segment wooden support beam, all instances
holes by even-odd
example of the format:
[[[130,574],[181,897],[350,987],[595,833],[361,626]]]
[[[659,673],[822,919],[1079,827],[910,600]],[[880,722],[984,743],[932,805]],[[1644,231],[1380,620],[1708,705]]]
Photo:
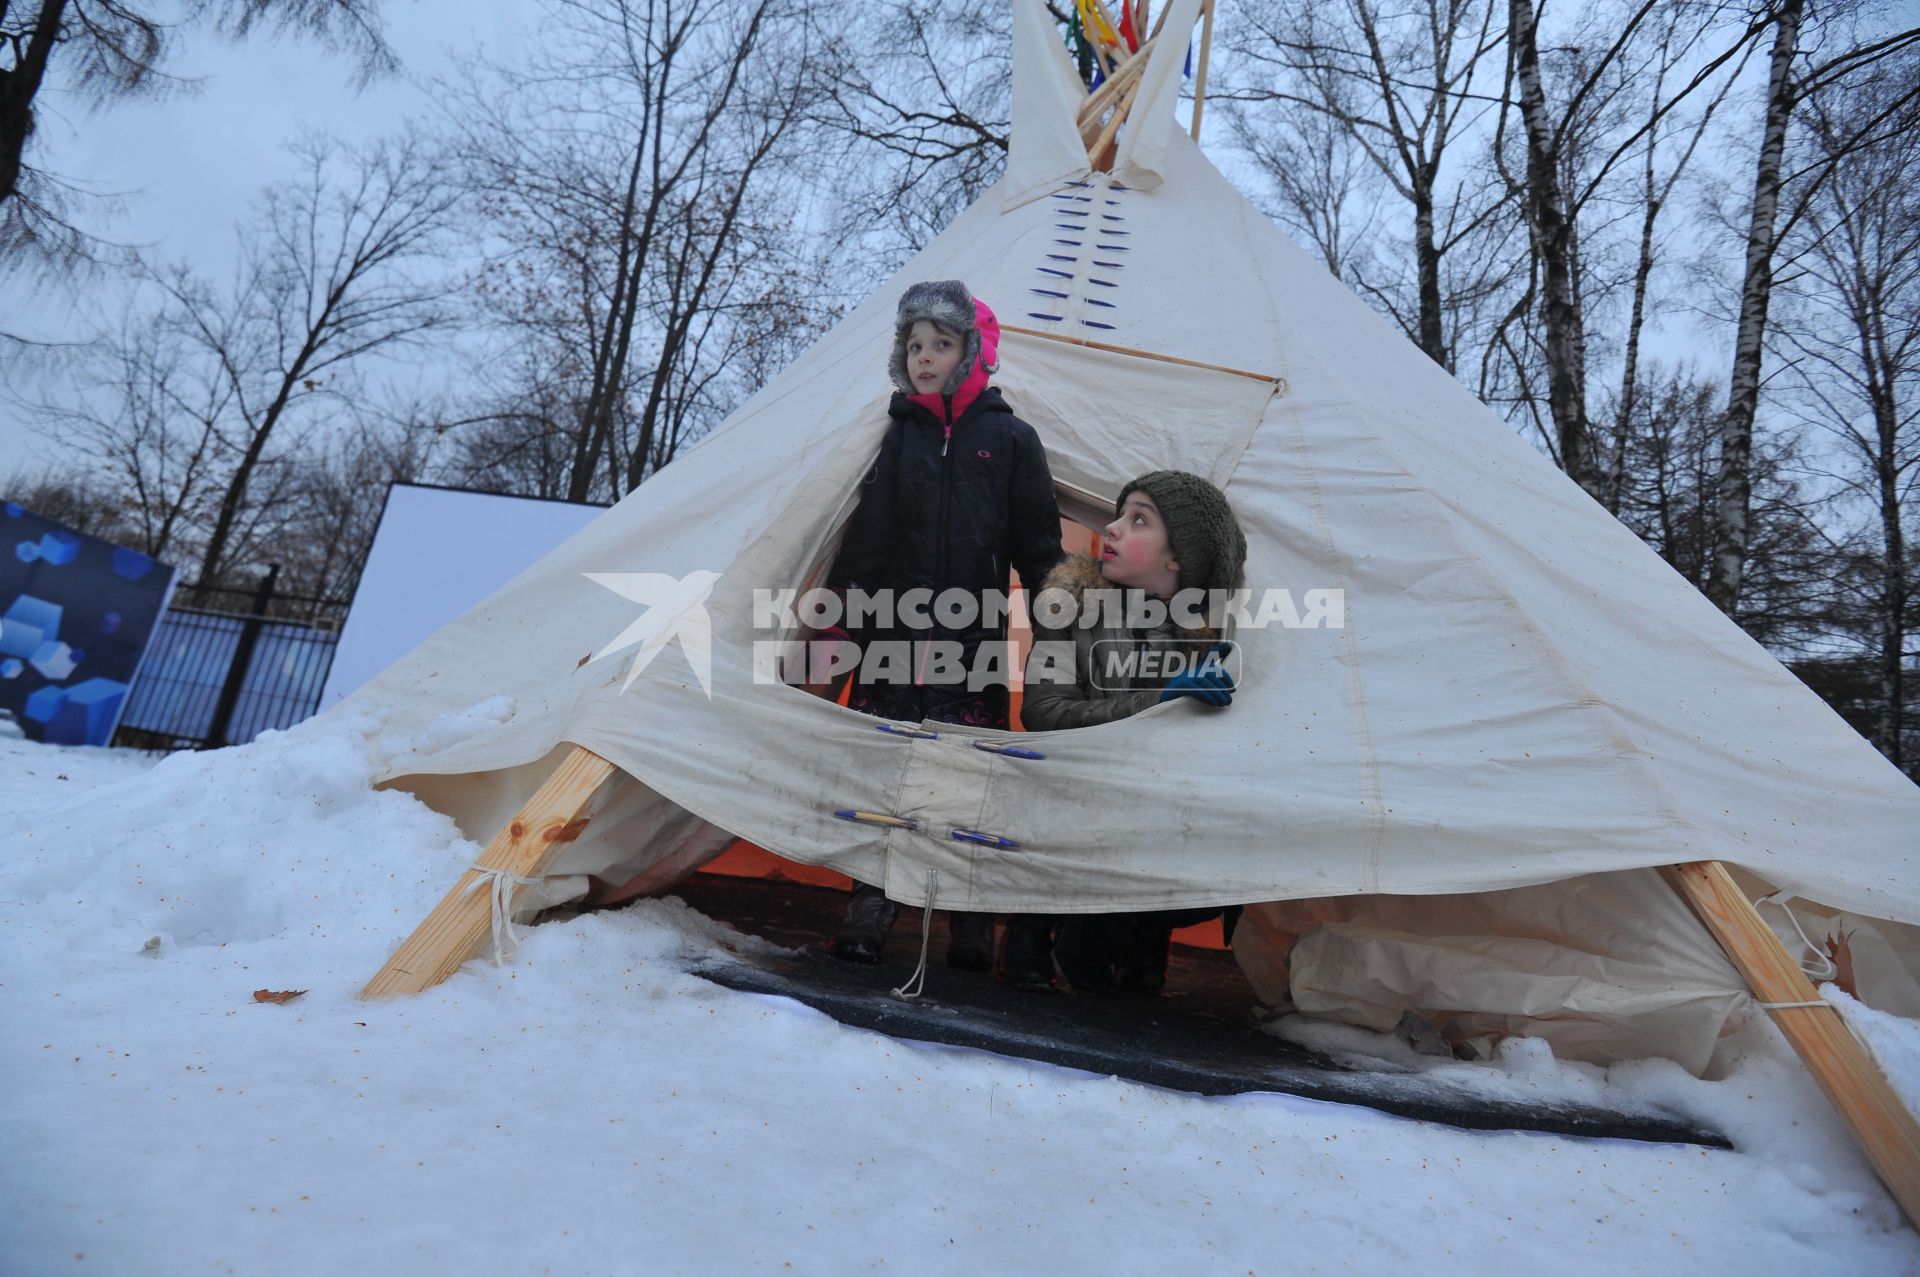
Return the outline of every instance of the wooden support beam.
[[[1865,1048],[1848,1029],[1836,1009],[1819,998],[1818,992],[1719,861],[1702,861],[1674,866],[1662,871],[1718,941],[1762,1004],[1773,1004],[1768,1012],[1853,1132],[1872,1165],[1912,1225],[1920,1228],[1920,1129]]]
[[[1000,331],[1008,332],[1095,349],[1107,352],[1234,375],[1284,387],[1284,379],[1274,375],[1258,373],[1227,366],[1109,343],[1062,333],[1049,332],[1002,322]]]
[[[1204,0],[1202,34],[1197,66],[1195,70],[1195,92],[1191,126],[1191,138],[1197,143],[1200,138],[1216,0]]]
[[[616,769],[612,763],[577,745],[512,819],[500,830],[477,860],[360,992],[361,998],[372,999],[420,992],[443,981],[465,962],[481,953],[492,935],[492,897],[490,877],[480,869],[496,869],[520,877],[539,877],[588,824],[581,813]]]

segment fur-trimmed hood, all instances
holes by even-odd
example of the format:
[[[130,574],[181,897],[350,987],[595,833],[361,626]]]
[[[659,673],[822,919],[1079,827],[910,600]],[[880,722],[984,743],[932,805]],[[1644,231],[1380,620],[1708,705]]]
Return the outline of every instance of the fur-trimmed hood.
[[[1113,645],[1140,652],[1214,641],[1218,633],[1210,627],[1183,630],[1170,618],[1154,629],[1130,628],[1103,615],[1100,625],[1082,627],[1077,616],[1063,628],[1052,628],[1044,618],[1048,609],[1036,598],[1029,598],[1035,641],[1028,657],[1021,714],[1024,726],[1031,731],[1056,731],[1109,723],[1148,710],[1161,699],[1166,677],[1141,671],[1138,675],[1122,674],[1122,682],[1102,684],[1093,674],[1103,654],[1113,656]],[[1105,590],[1122,590],[1105,579],[1099,561],[1083,554],[1069,555],[1042,578],[1040,594],[1050,589],[1067,592],[1083,607],[1088,595]]]
[[[1049,572],[1041,584],[1040,589],[1064,589],[1081,598],[1088,590],[1112,588],[1106,581],[1098,560],[1083,554],[1068,554]]]
[[[1038,592],[1055,589],[1068,591],[1079,602],[1091,591],[1124,589],[1106,580],[1099,561],[1085,554],[1067,554],[1043,579]],[[1198,640],[1210,640],[1218,637],[1218,631],[1212,626],[1204,625],[1199,627],[1182,629],[1183,637]]]
[[[935,418],[950,426],[988,386],[991,374],[998,370],[999,323],[990,306],[971,295],[962,281],[930,281],[910,285],[897,306],[894,340],[889,360],[889,376],[900,392],[927,409]],[[924,319],[960,339],[962,354],[949,381],[937,394],[917,394],[908,375],[906,347],[913,324]]]

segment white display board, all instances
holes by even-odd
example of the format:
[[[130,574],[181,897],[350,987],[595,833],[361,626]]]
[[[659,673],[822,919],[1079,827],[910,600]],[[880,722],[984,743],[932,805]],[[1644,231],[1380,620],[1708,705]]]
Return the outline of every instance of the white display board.
[[[603,506],[397,483],[392,486],[336,650],[319,708],[326,710],[399,659],[428,636],[487,598],[511,579],[606,510]]]

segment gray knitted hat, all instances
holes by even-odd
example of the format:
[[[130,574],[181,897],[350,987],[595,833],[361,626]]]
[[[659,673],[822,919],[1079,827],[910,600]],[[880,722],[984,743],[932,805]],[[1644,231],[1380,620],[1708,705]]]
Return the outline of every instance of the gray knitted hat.
[[[1116,518],[1130,493],[1140,491],[1152,500],[1166,526],[1171,553],[1179,565],[1179,584],[1182,589],[1230,590],[1236,587],[1248,551],[1245,537],[1224,494],[1205,478],[1186,472],[1163,470],[1142,475],[1125,486],[1115,503]]]
[[[911,329],[917,321],[926,320],[959,338],[962,343],[962,356],[951,378],[941,390],[942,394],[954,394],[966,379],[981,353],[981,335],[978,328],[974,298],[964,283],[956,280],[920,282],[909,286],[898,304],[895,336],[889,370],[893,382],[902,393],[914,394],[906,363],[906,346]]]

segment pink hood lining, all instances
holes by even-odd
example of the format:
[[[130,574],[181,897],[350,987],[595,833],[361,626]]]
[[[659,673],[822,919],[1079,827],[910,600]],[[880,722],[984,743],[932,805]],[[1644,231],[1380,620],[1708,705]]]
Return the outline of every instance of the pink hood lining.
[[[1000,328],[996,315],[985,302],[975,297],[976,324],[980,337],[980,354],[959,386],[950,397],[950,406],[945,402],[949,397],[938,393],[908,395],[907,400],[924,408],[950,430],[952,425],[989,385],[991,373],[997,371]]]

